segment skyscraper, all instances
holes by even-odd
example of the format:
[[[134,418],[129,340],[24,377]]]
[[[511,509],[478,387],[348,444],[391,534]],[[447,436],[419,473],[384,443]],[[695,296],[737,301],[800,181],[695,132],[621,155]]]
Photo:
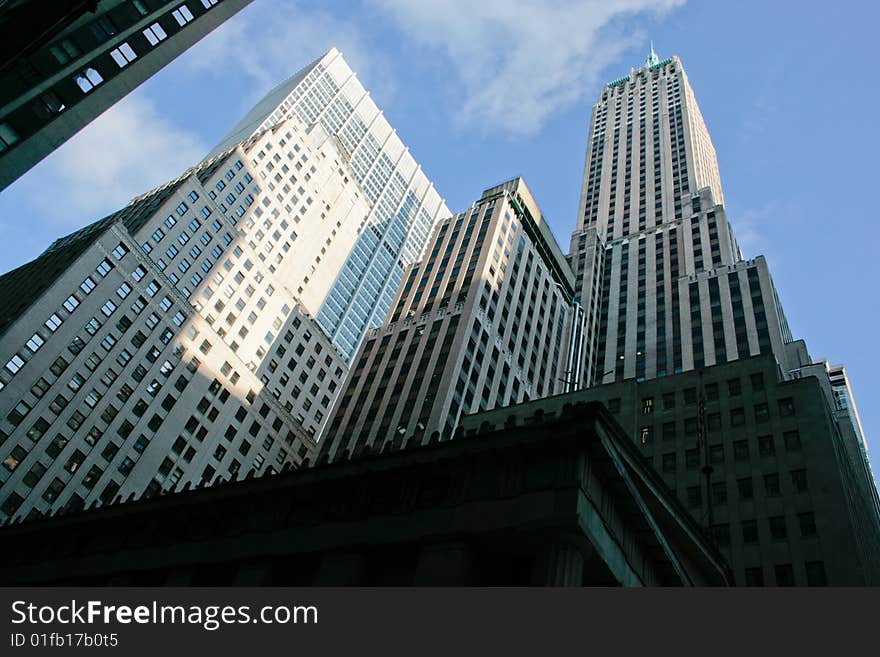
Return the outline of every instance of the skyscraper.
[[[573,233],[569,258],[575,271],[575,284],[586,318],[582,383],[587,388],[566,400],[604,400],[653,464],[727,554],[740,584],[866,584],[880,580],[875,564],[880,548],[880,507],[855,416],[839,410],[841,395],[851,398],[837,372],[811,359],[804,341],[793,338],[764,257],[744,258],[726,215],[716,154],[693,91],[678,57],[660,61],[653,50],[643,66],[605,86],[593,108],[577,230]]]
[[[451,438],[461,415],[562,392],[570,385],[571,364],[567,359],[573,337],[578,342],[580,313],[573,301],[572,276],[563,255],[523,179],[516,179],[486,190],[472,208],[438,224],[423,260],[408,267],[389,319],[380,328],[372,330],[358,354],[321,447],[322,458],[356,455],[368,448],[378,449],[391,442],[410,445]]]
[[[793,341],[764,258],[745,261],[726,216],[716,154],[693,91],[678,57],[661,61],[653,52],[644,66],[605,87],[593,109],[580,206],[579,226],[572,236],[571,257],[576,276],[576,286],[588,318],[583,381],[588,385],[633,377],[642,381],[762,353],[774,353],[785,371],[796,366],[786,345]]]
[[[53,244],[38,259],[0,277],[0,438],[0,517],[19,516],[172,489],[300,465],[313,450],[348,368],[348,356],[319,321],[347,280],[362,317],[384,319],[383,286],[391,285],[406,253],[421,253],[430,226],[445,206],[395,136],[387,135],[377,151],[356,156],[373,172],[395,157],[382,187],[368,193],[365,185],[379,184],[371,173],[358,184],[356,170],[342,141],[313,117],[309,124],[292,112],[222,150],[167,184],[133,200],[127,207]],[[312,108],[323,87],[296,88],[302,103]],[[323,70],[313,65],[303,79],[313,83]],[[335,66],[347,68],[339,54],[333,50]],[[349,336],[356,345],[366,328]],[[367,278],[351,278],[357,267]]]
[[[95,1],[69,0],[46,2],[35,0],[11,0],[0,9],[0,37],[7,55],[0,57],[0,191],[9,185],[99,115],[247,4],[252,0],[105,0]]]
[[[317,125],[333,138],[352,177],[370,206],[356,242],[315,317],[341,353],[351,360],[368,328],[380,325],[387,315],[407,265],[419,259],[436,221],[452,215],[431,183],[339,52],[334,48],[275,88],[239,122],[211,153],[215,153],[287,118],[295,116],[310,130]]]

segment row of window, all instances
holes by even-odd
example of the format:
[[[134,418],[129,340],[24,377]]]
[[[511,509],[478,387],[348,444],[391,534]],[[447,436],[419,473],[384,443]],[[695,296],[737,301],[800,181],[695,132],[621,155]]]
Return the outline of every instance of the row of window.
[[[699,447],[685,449],[685,466],[687,470],[696,470],[700,468],[704,459],[703,449]],[[748,462],[751,456],[748,440],[738,440],[733,443],[733,461],[738,462]],[[758,436],[759,456],[764,457],[776,455],[776,449],[773,435]],[[710,464],[717,465],[725,465],[725,450],[723,444],[715,444],[708,447],[708,459]],[[662,472],[667,473],[674,473],[677,469],[678,452],[668,452],[661,455]],[[800,433],[794,430],[784,433],[785,444],[787,452],[797,452],[801,450]],[[653,458],[649,455],[645,458],[650,462]]]
[[[748,502],[755,499],[755,478],[751,476],[737,478],[735,485],[735,497],[740,502]],[[782,495],[779,472],[771,472],[756,478],[762,483],[764,498],[776,498]],[[710,498],[713,506],[722,506],[727,504],[729,499],[729,483],[725,480],[710,483]],[[685,501],[689,508],[700,508],[704,504],[705,484],[700,484],[685,488]],[[798,468],[789,471],[791,489],[796,493],[803,493],[809,491],[806,469]]]
[[[766,523],[759,523],[757,519],[748,519],[740,522],[740,534],[735,541],[745,546],[758,545],[761,539],[761,532],[773,542],[783,542],[789,539],[789,533],[788,522],[785,515],[769,516]],[[796,535],[803,539],[813,538],[817,536],[817,530],[814,513],[810,512],[797,513]],[[711,528],[711,533],[717,544],[723,548],[729,548],[732,542],[730,523],[718,523]]]
[[[704,384],[702,390],[702,397],[705,402],[711,402],[720,400],[720,384],[716,382]],[[701,395],[699,387],[693,386],[681,390],[684,406],[698,405]],[[726,397],[733,398],[741,396],[743,391],[741,379],[737,378],[726,380]],[[764,373],[758,372],[750,375],[749,379],[752,392],[761,392],[765,390]],[[677,393],[675,391],[662,394],[662,410],[670,410],[676,408]],[[657,407],[653,396],[646,396],[641,399],[641,412],[645,415],[652,414]],[[614,408],[620,409],[620,399],[613,399],[608,402],[609,410],[614,413],[618,412]],[[786,406],[791,408],[793,413],[793,403],[786,399]]]
[[[62,305],[64,312],[58,311],[51,314],[43,324],[46,333],[37,330],[25,343],[24,349],[15,353],[5,364],[4,369],[9,376],[15,376],[24,366],[28,359],[39,351],[49,338],[53,334],[59,329],[65,320],[63,316],[70,317],[81,303],[81,296],[75,292],[66,298]],[[104,278],[115,266],[111,260],[104,258],[98,265],[95,270],[100,280]],[[96,288],[98,284],[92,276],[87,276],[79,286],[80,292],[84,295],[89,295]],[[113,257],[119,262],[128,252],[128,248],[123,243],[119,243],[112,252]],[[131,292],[131,287],[125,283],[116,291],[120,298],[124,298]],[[0,391],[6,384],[0,378]],[[113,304],[112,299],[108,304]]]

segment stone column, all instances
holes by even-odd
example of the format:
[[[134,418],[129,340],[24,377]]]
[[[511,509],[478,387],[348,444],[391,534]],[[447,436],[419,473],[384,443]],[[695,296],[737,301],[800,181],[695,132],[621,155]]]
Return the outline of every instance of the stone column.
[[[553,540],[537,554],[532,581],[533,585],[539,586],[562,587],[568,586],[577,587],[582,586],[585,558],[580,548],[572,542],[564,540]]]

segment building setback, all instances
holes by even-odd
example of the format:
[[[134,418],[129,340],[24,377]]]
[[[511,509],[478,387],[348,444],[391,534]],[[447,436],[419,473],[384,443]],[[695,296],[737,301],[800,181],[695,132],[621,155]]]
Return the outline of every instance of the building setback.
[[[565,391],[571,368],[566,357],[579,314],[572,300],[572,278],[568,266],[523,179],[516,179],[486,190],[474,207],[441,223],[435,231],[424,260],[409,266],[388,320],[370,333],[358,354],[321,446],[322,458],[344,458],[391,441],[413,445],[452,437],[460,415]]]
[[[764,353],[774,353],[786,372],[799,366],[786,345],[793,340],[764,258],[745,261],[726,216],[716,154],[692,88],[677,56],[660,62],[653,52],[644,66],[605,87],[593,109],[580,207],[579,225],[572,236],[570,257],[587,323],[582,376],[585,386],[633,377],[642,381]]]
[[[0,190],[5,188],[124,96],[249,3],[252,0],[103,0],[97,1],[55,0],[48,2],[33,0],[14,0],[5,4],[0,21],[0,38],[9,54],[0,58]]]
[[[842,411],[840,376],[810,357],[805,343],[793,337],[764,257],[744,258],[726,215],[716,153],[690,83],[677,56],[661,61],[653,51],[644,66],[605,86],[593,108],[577,229],[573,232],[569,257],[586,323],[582,365],[583,398],[607,401],[648,457],[728,553],[738,584],[864,584],[877,582],[876,562],[880,553],[880,506],[855,414]],[[695,437],[701,431],[713,440],[705,454],[696,448]],[[700,375],[706,380],[705,417],[696,412],[701,394]],[[709,487],[699,481],[706,460],[715,471]],[[764,382],[753,399],[743,392],[751,380]],[[708,514],[709,502],[714,502],[718,513]]]
[[[645,462],[653,468],[696,521],[709,532],[731,566],[736,585],[755,586],[823,585],[862,586],[880,584],[880,531],[871,499],[862,493],[861,474],[849,457],[848,439],[828,407],[821,380],[813,376],[785,381],[772,355],[761,355],[660,379],[637,382],[631,379],[463,418],[460,431],[465,438],[485,424],[501,426],[507,414],[559,417],[566,406],[595,401],[605,405],[635,442]],[[705,446],[699,444],[701,397]],[[712,469],[708,482],[702,467],[708,462]]]

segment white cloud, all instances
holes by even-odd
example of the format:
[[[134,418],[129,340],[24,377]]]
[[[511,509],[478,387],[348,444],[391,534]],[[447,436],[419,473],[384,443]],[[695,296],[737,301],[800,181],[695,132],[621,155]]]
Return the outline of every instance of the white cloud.
[[[643,37],[621,23],[621,19],[642,13],[660,14],[683,4],[683,0],[461,0],[368,0],[371,4],[391,14],[405,37],[427,48],[445,52],[465,91],[458,122],[515,134],[533,134],[539,130],[549,115],[578,101],[606,66],[616,61],[626,49],[644,41]]]
[[[775,260],[782,257],[775,248],[777,233],[784,232],[786,225],[797,221],[797,217],[803,214],[799,209],[797,201],[793,199],[785,200],[769,200],[765,205],[748,208],[739,213],[729,212],[728,219],[731,223],[736,238],[745,258],[751,258],[757,255],[764,255]]]
[[[72,230],[124,206],[132,198],[178,175],[201,159],[207,149],[194,135],[180,128],[161,115],[150,100],[136,91],[105,112],[4,193],[20,197],[51,231]]]
[[[242,110],[248,109],[270,89],[333,47],[337,47],[373,95],[388,104],[395,90],[388,60],[371,45],[362,30],[364,21],[356,22],[348,19],[343,11],[328,11],[297,0],[263,0],[250,4],[231,20],[226,22],[181,58],[183,65],[194,73],[213,76],[220,82],[231,73],[250,79],[251,94],[241,100]]]

